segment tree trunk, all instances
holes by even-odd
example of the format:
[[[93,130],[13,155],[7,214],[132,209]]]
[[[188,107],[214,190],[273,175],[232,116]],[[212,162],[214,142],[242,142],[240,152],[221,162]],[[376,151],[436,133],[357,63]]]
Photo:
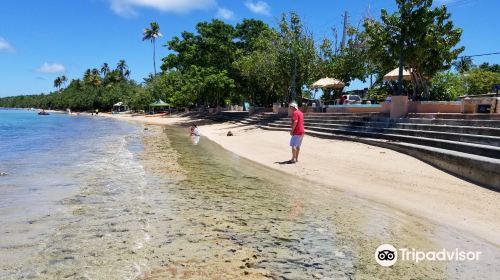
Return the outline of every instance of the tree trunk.
[[[403,52],[402,49],[400,54],[399,61],[399,65],[398,82],[397,95],[399,96],[403,95],[403,83],[402,85],[403,78],[404,60],[403,56]]]
[[[154,72],[156,78],[156,66],[155,51],[155,40],[153,40],[153,55],[154,71]]]
[[[291,80],[291,88],[290,86],[291,92],[291,100],[289,101],[295,102],[293,101],[297,102],[296,97],[296,85],[297,67],[297,60],[295,56],[294,57],[294,63],[292,75]]]
[[[415,68],[411,68],[411,80],[413,89],[413,93],[412,100],[417,100],[417,98],[418,88],[419,88],[417,75],[414,69]]]

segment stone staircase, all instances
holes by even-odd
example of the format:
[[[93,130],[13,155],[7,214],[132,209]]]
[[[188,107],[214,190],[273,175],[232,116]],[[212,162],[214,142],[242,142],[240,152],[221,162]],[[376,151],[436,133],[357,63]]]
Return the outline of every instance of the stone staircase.
[[[480,115],[474,116],[458,114],[442,114],[437,115],[421,114],[412,114],[403,119],[392,120],[385,115],[375,113],[355,114],[312,113],[304,115],[306,134],[319,137],[355,141],[388,148],[411,155],[462,178],[469,180],[486,187],[500,191],[500,117],[493,115]],[[280,118],[261,126],[264,129],[289,131],[291,122],[289,118]]]
[[[180,116],[187,117],[209,120],[217,122],[227,122],[232,123],[238,126],[242,126],[257,125],[262,126],[278,120],[284,117],[283,115],[278,115],[278,114],[263,112],[265,113],[258,113],[250,115],[249,112],[243,111],[225,111],[214,114],[200,113],[193,112],[180,114]]]

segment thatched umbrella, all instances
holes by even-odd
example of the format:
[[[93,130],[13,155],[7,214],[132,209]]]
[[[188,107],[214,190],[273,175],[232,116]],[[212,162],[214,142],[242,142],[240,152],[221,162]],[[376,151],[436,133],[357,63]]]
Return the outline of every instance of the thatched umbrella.
[[[325,88],[340,89],[344,87],[345,87],[345,83],[344,83],[341,81],[333,78],[325,77],[327,78],[323,78],[313,83],[311,87],[316,89],[319,88]]]
[[[383,80],[386,81],[394,81],[398,80],[399,74],[399,68],[397,68],[384,75]],[[411,75],[412,69],[403,68],[403,80],[411,81]]]

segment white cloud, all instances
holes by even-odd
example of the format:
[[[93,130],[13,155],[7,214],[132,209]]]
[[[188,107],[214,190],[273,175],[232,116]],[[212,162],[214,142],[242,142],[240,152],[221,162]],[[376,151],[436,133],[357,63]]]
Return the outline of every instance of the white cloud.
[[[252,2],[254,1],[246,1],[245,4],[246,7],[251,11],[257,14],[268,15],[272,14],[270,12],[271,8],[270,7],[266,2],[262,1]]]
[[[58,73],[66,71],[64,65],[56,63],[48,64],[50,63],[45,62],[44,64],[37,69],[36,70],[37,72],[44,73]]]
[[[224,8],[219,8],[217,12],[217,17],[222,18],[228,20],[233,19],[234,17],[234,12],[228,9]]]
[[[136,14],[134,7],[145,7],[167,12],[182,13],[186,13],[194,10],[207,9],[212,7],[216,5],[216,0],[110,0],[111,4],[111,8],[116,14],[123,16],[132,16]]]
[[[13,46],[5,39],[2,37],[0,37],[0,52],[15,52],[15,50]]]

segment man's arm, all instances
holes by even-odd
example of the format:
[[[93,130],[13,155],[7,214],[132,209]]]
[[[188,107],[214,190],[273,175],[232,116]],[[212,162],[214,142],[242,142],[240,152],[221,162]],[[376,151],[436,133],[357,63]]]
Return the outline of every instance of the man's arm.
[[[298,120],[294,120],[292,124],[292,129],[291,127],[290,135],[292,135],[293,137],[293,133],[298,123]]]

